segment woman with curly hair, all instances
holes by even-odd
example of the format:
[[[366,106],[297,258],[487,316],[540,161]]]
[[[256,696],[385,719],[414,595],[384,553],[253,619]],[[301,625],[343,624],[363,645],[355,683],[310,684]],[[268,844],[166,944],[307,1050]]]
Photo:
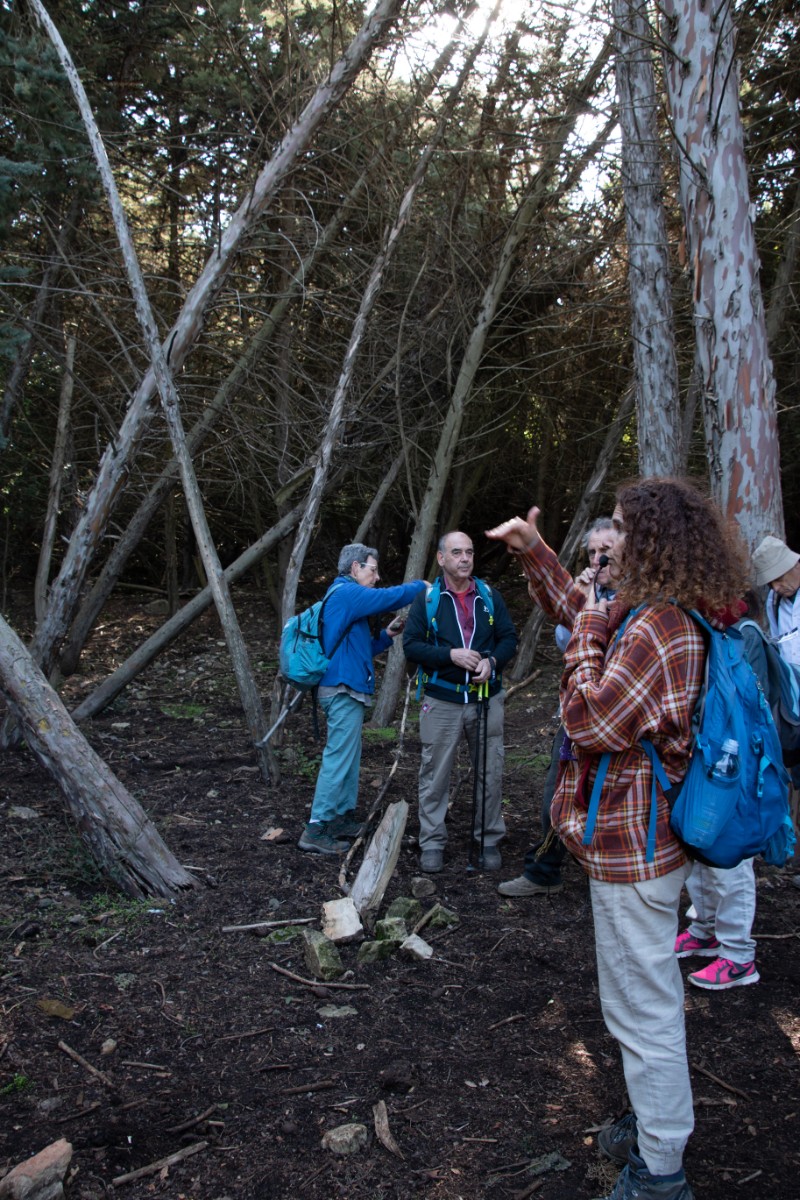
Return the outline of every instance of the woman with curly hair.
[[[684,608],[696,607],[717,624],[731,624],[741,615],[739,601],[746,585],[746,552],[717,507],[692,482],[656,477],[621,486],[613,519],[620,536],[610,555],[620,587],[613,602],[580,593],[537,530],[538,508],[486,532],[518,555],[533,599],[553,618],[573,627],[561,684],[561,716],[572,744],[573,758],[564,764],[550,815],[557,833],[590,876],[601,1004],[606,1025],[620,1045],[627,1088],[633,1112],[597,1137],[601,1150],[625,1166],[609,1200],[693,1200],[682,1166],[683,1150],[694,1125],[685,1039],[682,978],[675,954],[679,897],[691,866],[670,827],[668,803],[659,789],[655,830],[650,829],[652,767],[640,744],[643,738],[654,743],[671,783],[683,779],[690,756],[691,718],[701,685],[705,656],[702,633]],[[595,829],[585,845],[588,805],[601,755],[611,752]]]

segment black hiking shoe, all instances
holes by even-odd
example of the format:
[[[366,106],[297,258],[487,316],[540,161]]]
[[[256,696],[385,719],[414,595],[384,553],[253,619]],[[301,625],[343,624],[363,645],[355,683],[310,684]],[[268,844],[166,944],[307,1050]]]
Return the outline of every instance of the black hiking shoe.
[[[636,1115],[632,1111],[613,1124],[598,1131],[597,1138],[598,1147],[603,1154],[614,1163],[623,1166],[628,1163],[630,1149],[638,1150],[637,1133],[638,1135]]]
[[[683,1169],[670,1175],[656,1176],[651,1174],[644,1162],[635,1151],[631,1151],[628,1163],[622,1171],[612,1192],[602,1200],[694,1200],[693,1193],[686,1179]]]
[[[297,844],[301,850],[335,856],[346,853],[349,849],[349,842],[342,840],[337,840],[329,831],[329,823],[321,822],[310,822],[306,826]]]

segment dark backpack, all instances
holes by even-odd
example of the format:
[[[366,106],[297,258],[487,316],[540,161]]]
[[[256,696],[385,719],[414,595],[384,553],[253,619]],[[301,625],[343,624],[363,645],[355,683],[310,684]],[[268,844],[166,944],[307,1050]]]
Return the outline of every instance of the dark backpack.
[[[756,621],[748,618],[737,622],[736,629],[750,628],[760,637],[767,668],[767,681],[761,681],[767,696],[778,732],[782,749],[786,751],[800,750],[800,675],[795,667],[781,656],[777,646]]]
[[[795,838],[788,805],[789,778],[783,766],[781,746],[769,704],[745,656],[742,635],[734,628],[719,633],[694,610],[686,610],[703,631],[707,648],[704,680],[692,720],[693,743],[684,781],[672,785],[653,744],[643,739],[640,745],[652,764],[653,776],[646,860],[654,858],[658,784],[670,804],[672,829],[691,856],[715,867],[732,868],[744,859],[759,854],[770,864],[783,865],[793,852]],[[590,801],[584,844],[591,841],[610,754],[603,754],[600,761]],[[619,639],[628,620],[617,633]]]

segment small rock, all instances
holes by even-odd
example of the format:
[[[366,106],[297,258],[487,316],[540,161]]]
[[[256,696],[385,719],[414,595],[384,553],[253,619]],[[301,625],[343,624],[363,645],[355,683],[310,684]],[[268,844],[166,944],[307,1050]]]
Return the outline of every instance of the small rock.
[[[360,916],[350,895],[322,904],[322,932],[335,943],[348,943],[363,937],[364,931]]]
[[[399,918],[405,921],[408,926],[414,926],[422,915],[422,905],[419,898],[397,897],[387,909],[386,918]]]
[[[303,939],[305,943],[305,960],[307,968],[318,978],[328,981],[338,978],[345,972],[339,953],[335,944],[319,931],[306,928],[303,932]]]
[[[433,955],[433,948],[418,935],[412,934],[401,943],[400,948],[400,953],[410,958],[420,961],[427,961],[431,959]]]
[[[321,1148],[342,1156],[354,1154],[365,1148],[368,1143],[368,1129],[362,1124],[352,1123],[339,1126],[326,1132],[321,1139]]]
[[[457,914],[447,909],[442,905],[438,903],[430,910],[430,914],[426,923],[427,927],[431,929],[437,929],[446,928],[458,925],[459,921]]]
[[[337,1019],[346,1017],[352,1015],[358,1015],[357,1009],[350,1005],[337,1006],[329,1004],[321,1007],[317,1010],[318,1015],[323,1018],[330,1018]]]
[[[426,877],[413,877],[411,887],[413,897],[421,900],[436,894],[436,886],[433,880]]]
[[[390,958],[398,943],[386,940],[383,941],[371,941],[363,942],[359,948],[357,960],[359,964],[367,964]]]
[[[101,1054],[105,1056],[112,1054],[116,1050],[118,1042],[112,1038],[108,1038],[101,1044]]]
[[[39,811],[29,807],[23,806],[11,806],[8,811],[9,817],[21,820],[31,820],[38,819],[40,815]]]
[[[0,1200],[26,1200],[30,1197],[34,1197],[38,1200],[63,1200],[63,1181],[72,1157],[72,1145],[64,1139],[60,1139],[26,1161],[13,1168],[0,1182]]]
[[[397,943],[398,945],[408,937],[408,930],[405,921],[398,917],[390,917],[376,922],[375,929],[375,935],[377,940],[382,941],[391,941]]]

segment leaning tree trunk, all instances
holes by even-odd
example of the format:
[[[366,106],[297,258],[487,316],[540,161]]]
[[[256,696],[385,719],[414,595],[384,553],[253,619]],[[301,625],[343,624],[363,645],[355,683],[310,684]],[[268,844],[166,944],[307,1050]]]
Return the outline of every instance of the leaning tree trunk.
[[[558,556],[562,565],[568,568],[573,561],[597,496],[604,483],[618,446],[634,408],[634,391],[632,388],[623,398],[616,416],[609,428],[592,475],[582,495]],[[544,619],[543,611],[536,606],[526,623],[521,635],[510,678],[516,681],[523,680],[530,674]]]
[[[674,326],[666,222],[662,199],[663,190],[657,112],[659,101],[656,93],[651,32],[647,15],[648,0],[613,0],[618,108],[622,136],[621,163],[629,263],[629,286],[631,305],[631,332],[637,389],[639,471],[646,476],[678,474],[682,468],[679,382],[674,340]]]
[[[607,39],[586,77],[577,89],[547,147],[546,156],[510,226],[482,300],[481,305],[464,354],[444,421],[418,514],[406,564],[405,579],[419,577],[425,570],[427,552],[432,540],[443,496],[450,474],[466,409],[491,326],[519,249],[535,218],[550,195],[552,178],[564,146],[597,82],[609,55],[611,41]],[[396,643],[390,651],[381,689],[373,711],[372,722],[378,726],[387,726],[394,717],[405,668],[402,646]]]
[[[270,784],[270,752],[263,740],[267,727],[246,644],[235,611],[227,582],[209,528],[195,471],[187,446],[177,391],[161,342],[124,210],[103,142],[83,86],[71,57],[58,32],[50,22],[42,19],[69,81],[85,127],[109,204],[143,336],[160,396],[173,450],[179,466],[182,485],[198,549],[220,619],[256,758],[264,783]]]
[[[680,185],[689,259],[694,279],[693,297],[698,354],[703,376],[704,414],[713,492],[728,516],[737,520],[751,549],[768,533],[784,533],[774,376],[768,349],[740,114],[732,4],[713,5],[702,0],[664,0],[661,9],[667,92],[680,171]]]
[[[101,870],[127,894],[134,897],[153,896],[168,897],[197,886],[196,880],[176,861],[142,808],[96,753],[76,727],[60,699],[13,630],[0,617],[0,682],[32,752],[60,787],[83,840]]]
[[[183,606],[143,643],[72,712],[73,719],[79,721],[91,718],[101,711],[204,612],[213,604],[213,598],[210,587],[206,587]],[[296,527],[305,509],[305,500],[282,516],[278,522],[225,569],[226,583],[231,584],[249,570]]]
[[[280,143],[228,225],[184,303],[181,313],[164,343],[172,372],[177,374],[201,332],[206,311],[223,284],[242,243],[274,197],[276,190],[330,112],[334,110],[395,18],[403,0],[379,0],[348,47]],[[155,378],[152,368],[140,383],[112,446],[106,448],[82,515],[67,548],[58,577],[51,586],[47,614],[36,630],[31,648],[34,657],[49,672],[74,612],[87,572],[117,500],[126,482],[131,464],[154,412]],[[44,26],[52,25],[40,0],[28,0],[34,15]]]
[[[368,320],[378,296],[385,274],[409,219],[415,196],[425,176],[435,151],[443,136],[459,95],[487,38],[490,26],[496,11],[496,7],[486,22],[483,33],[471,49],[458,76],[439,111],[437,126],[419,158],[411,180],[401,200],[396,219],[386,238],[384,246],[375,259],[353,326],[340,375],[331,402],[327,423],[319,446],[317,463],[309,492],[307,510],[300,523],[285,575],[282,603],[282,623],[286,622],[294,613],[299,577],[319,511],[323,490],[330,470],[334,449],[344,414],[345,401]]]

